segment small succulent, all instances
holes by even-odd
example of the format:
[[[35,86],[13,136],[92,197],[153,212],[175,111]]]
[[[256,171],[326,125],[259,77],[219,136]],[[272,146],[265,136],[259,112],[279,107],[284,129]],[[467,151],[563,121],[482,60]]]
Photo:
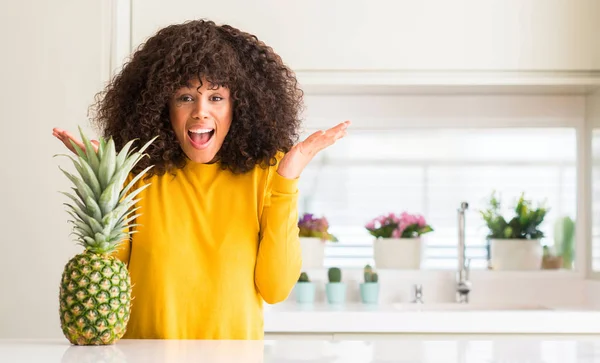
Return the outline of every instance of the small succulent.
[[[336,267],[331,267],[330,269],[329,267],[328,274],[329,282],[332,283],[337,283],[341,282],[341,278],[342,278],[340,269]]]
[[[364,269],[364,279],[365,283],[377,283],[378,281],[378,274],[375,272],[373,272],[373,268],[369,265],[366,265]]]
[[[302,272],[299,277],[298,282],[310,282],[309,276],[308,276],[306,272]]]

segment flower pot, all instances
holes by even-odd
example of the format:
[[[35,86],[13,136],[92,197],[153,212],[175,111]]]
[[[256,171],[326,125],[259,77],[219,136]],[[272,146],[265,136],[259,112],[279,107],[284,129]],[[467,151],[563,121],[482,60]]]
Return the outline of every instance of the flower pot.
[[[379,238],[374,241],[373,250],[375,265],[377,269],[420,269],[422,252],[422,240],[419,236],[418,238]]]
[[[324,264],[324,252],[326,241],[321,240],[320,238],[310,237],[300,237],[301,250],[302,254],[302,269],[304,270],[314,268],[322,268]]]
[[[360,283],[360,293],[362,302],[366,304],[374,304],[378,303],[379,289],[379,283],[372,282],[368,283]]]
[[[326,293],[327,299],[330,304],[344,304],[346,297],[346,287],[345,283],[341,282],[334,283],[326,283]]]
[[[490,239],[491,268],[495,270],[537,270],[541,269],[543,253],[543,249],[539,240],[513,239]]]
[[[315,284],[312,282],[297,282],[295,288],[296,302],[300,304],[310,304],[314,303],[315,297]]]

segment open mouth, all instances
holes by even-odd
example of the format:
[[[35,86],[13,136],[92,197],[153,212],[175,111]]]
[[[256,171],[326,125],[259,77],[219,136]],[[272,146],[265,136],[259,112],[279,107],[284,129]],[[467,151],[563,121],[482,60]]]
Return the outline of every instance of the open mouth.
[[[202,149],[206,147],[211,141],[215,131],[214,129],[195,129],[193,130],[188,130],[188,136],[190,139],[192,146],[198,149]]]

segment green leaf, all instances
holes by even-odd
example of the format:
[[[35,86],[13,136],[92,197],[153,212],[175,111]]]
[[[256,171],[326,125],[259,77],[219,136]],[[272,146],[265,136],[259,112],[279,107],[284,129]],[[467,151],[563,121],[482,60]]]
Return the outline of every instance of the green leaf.
[[[87,161],[88,161],[88,159],[85,153],[77,144],[72,141],[74,140],[69,139],[70,144],[72,145],[76,152],[78,156]]]
[[[60,193],[67,196],[68,197],[74,202],[81,211],[85,210],[86,208],[83,203],[81,203],[79,199],[71,194],[69,193],[60,191],[59,193]]]
[[[97,221],[100,222],[102,221],[102,213],[99,206],[95,200],[94,198],[89,198],[89,196],[86,200],[86,208],[89,213],[87,214],[89,215]]]
[[[86,198],[89,197],[94,197],[94,193],[82,180],[75,176],[69,173],[60,167],[59,168],[71,181],[76,186],[78,191],[81,193],[80,197],[85,203]]]
[[[100,160],[101,160],[104,158],[104,154],[106,149],[106,141],[103,137],[99,137],[99,144],[98,151],[97,153]]]
[[[129,156],[129,149],[130,149],[132,145],[137,139],[133,139],[126,143],[119,153],[118,154],[116,160],[116,169],[118,170],[122,169],[122,167],[125,161]]]
[[[119,198],[122,199],[125,195],[141,177],[145,174],[152,168],[154,167],[154,165],[150,165],[133,178],[124,188],[121,192]]]
[[[67,203],[64,203],[62,204],[72,209],[70,210],[72,211],[66,211],[72,215],[71,216],[76,219],[82,221],[82,222],[85,221],[85,217],[86,215],[77,205],[75,206],[72,205]],[[70,213],[75,213],[73,214]]]
[[[89,164],[94,171],[94,173],[97,173],[99,168],[99,161],[98,156],[94,149],[93,145],[84,133],[80,126],[79,127],[79,131],[84,144],[86,149],[87,161],[88,159]]]
[[[112,137],[107,143],[105,152],[100,162],[99,171],[99,177],[100,185],[104,188],[108,186],[115,172],[116,168],[116,158],[115,145]]]
[[[90,188],[93,191],[95,199],[99,198],[101,193],[101,187],[99,181],[91,167],[86,161],[79,157],[79,161],[81,164],[79,173],[80,173],[84,181]]]

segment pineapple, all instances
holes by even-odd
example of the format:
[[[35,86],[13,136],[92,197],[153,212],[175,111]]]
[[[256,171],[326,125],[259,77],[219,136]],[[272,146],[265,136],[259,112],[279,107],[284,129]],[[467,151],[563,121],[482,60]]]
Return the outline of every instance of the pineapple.
[[[67,155],[73,162],[77,171],[76,176],[58,167],[74,185],[74,194],[63,192],[73,203],[64,203],[68,208],[68,212],[73,219],[69,221],[74,225],[72,234],[77,237],[77,242],[84,247],[84,251],[70,259],[65,266],[60,284],[59,307],[61,327],[64,335],[73,345],[107,345],[115,343],[124,335],[129,320],[131,304],[131,285],[127,266],[112,254],[132,232],[129,227],[135,226],[132,222],[139,214],[133,215],[138,208],[131,208],[138,201],[133,198],[149,185],[130,191],[132,187],[152,166],[145,169],[124,186],[130,172],[143,156],[142,152],[156,139],[151,140],[138,151],[129,150],[135,140],[128,142],[118,154],[112,137],[107,141],[100,138],[97,153],[90,142],[79,127],[80,133],[85,146],[85,151],[72,142],[78,157]]]

